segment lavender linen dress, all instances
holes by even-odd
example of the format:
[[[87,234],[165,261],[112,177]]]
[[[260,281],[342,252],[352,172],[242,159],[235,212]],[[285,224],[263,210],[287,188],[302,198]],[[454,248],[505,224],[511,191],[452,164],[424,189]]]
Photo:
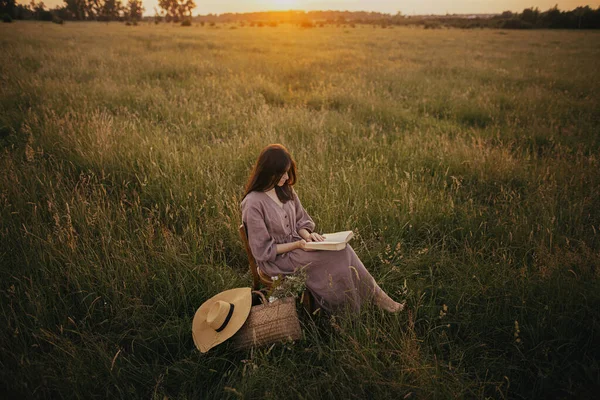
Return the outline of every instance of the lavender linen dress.
[[[298,268],[307,267],[307,279],[306,284],[318,304],[326,310],[333,311],[348,306],[351,310],[358,311],[362,303],[372,297],[375,291],[381,290],[349,244],[341,251],[317,251],[309,252],[299,249],[277,255],[276,245],[297,241],[302,239],[298,232],[302,228],[312,232],[315,226],[314,222],[301,205],[299,198],[294,191],[294,199],[287,202],[282,207],[265,193],[255,191],[248,194],[241,203],[243,221],[247,228],[249,245],[260,269],[269,276],[292,274]]]

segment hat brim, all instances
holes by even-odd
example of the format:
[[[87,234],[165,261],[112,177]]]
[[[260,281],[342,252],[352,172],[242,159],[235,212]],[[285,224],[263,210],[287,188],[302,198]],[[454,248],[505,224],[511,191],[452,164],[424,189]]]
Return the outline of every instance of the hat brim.
[[[192,334],[195,346],[203,353],[230,338],[241,328],[247,319],[251,309],[252,303],[251,288],[237,288],[222,292],[214,296],[202,304],[196,311],[192,324]],[[223,330],[218,332],[208,325],[206,321],[208,313],[212,305],[219,300],[234,304],[234,311],[229,321]]]

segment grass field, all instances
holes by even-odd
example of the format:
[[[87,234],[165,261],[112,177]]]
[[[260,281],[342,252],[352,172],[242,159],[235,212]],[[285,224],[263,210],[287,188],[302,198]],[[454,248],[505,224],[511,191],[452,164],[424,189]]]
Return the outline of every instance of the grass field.
[[[0,215],[0,394],[7,398],[268,398],[421,398],[591,398],[600,388],[600,73],[600,32],[340,28],[192,26],[68,23],[64,25],[20,22],[0,25]],[[354,248],[382,287],[398,300],[407,299],[409,311],[395,317],[367,307],[359,318],[303,318],[304,341],[241,353],[224,344],[203,355],[194,348],[190,328],[194,311],[204,300],[222,290],[250,285],[246,256],[237,234],[243,185],[260,150],[273,141],[287,145],[299,165],[298,194],[321,231],[355,229]]]

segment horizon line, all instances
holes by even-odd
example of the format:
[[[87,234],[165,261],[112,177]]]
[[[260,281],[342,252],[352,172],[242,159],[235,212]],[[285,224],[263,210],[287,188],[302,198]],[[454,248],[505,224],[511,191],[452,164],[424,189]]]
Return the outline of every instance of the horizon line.
[[[290,9],[288,10],[268,10],[252,11],[236,12],[232,11],[220,13],[212,13],[191,15],[192,17],[209,16],[219,16],[229,14],[245,14],[268,13],[276,13],[299,12],[307,13],[314,12],[337,12],[360,13],[373,13],[392,16],[397,15],[398,11],[403,16],[408,17],[431,16],[444,16],[453,15],[457,16],[466,15],[500,15],[504,12],[509,11],[516,14],[520,13],[524,10],[519,11],[505,10],[498,12],[487,12],[447,13],[411,14],[402,13],[399,9],[396,14],[387,12],[368,10],[353,10],[355,11],[335,9],[317,10]],[[595,8],[589,4],[584,6],[579,6],[572,9],[558,9],[564,12],[576,10],[578,8],[588,7],[593,10],[600,9],[600,5]],[[553,9],[543,10],[536,6],[524,7],[524,9],[538,9],[541,13]],[[155,14],[148,14],[144,13],[143,16],[155,16]]]

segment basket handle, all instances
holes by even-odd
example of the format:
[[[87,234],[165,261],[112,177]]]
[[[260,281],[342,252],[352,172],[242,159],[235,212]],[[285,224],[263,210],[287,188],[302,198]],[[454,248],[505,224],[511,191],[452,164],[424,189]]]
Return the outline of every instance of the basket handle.
[[[260,291],[253,290],[252,293],[255,293],[259,295],[261,299],[263,304],[265,305],[269,305],[269,303],[266,298],[264,294]]]

